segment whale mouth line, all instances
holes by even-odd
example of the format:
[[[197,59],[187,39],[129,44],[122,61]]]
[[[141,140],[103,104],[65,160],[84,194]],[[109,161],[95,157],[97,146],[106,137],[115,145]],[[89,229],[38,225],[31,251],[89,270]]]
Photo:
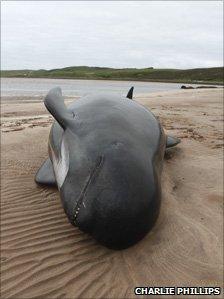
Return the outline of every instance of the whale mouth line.
[[[86,183],[82,189],[78,198],[77,201],[76,205],[74,209],[74,219],[73,221],[75,226],[77,226],[77,219],[82,203],[85,207],[84,202],[84,198],[88,189],[88,188],[93,180],[99,175],[100,171],[101,170],[104,163],[104,155],[102,155],[98,157],[94,167],[90,173],[88,179]]]

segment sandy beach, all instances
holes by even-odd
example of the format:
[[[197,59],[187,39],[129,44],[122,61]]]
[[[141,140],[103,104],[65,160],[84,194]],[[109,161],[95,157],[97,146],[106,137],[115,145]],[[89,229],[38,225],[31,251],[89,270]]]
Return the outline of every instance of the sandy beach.
[[[163,198],[159,218],[153,230],[140,242],[134,246],[122,251],[112,251],[100,245],[90,237],[72,226],[68,221],[61,204],[58,191],[53,188],[37,186],[34,181],[35,174],[41,164],[47,157],[48,134],[53,120],[45,108],[41,98],[31,98],[25,100],[20,97],[2,98],[1,109],[1,146],[1,170],[1,298],[135,298],[134,287],[142,286],[223,286],[223,88],[216,89],[185,90],[151,93],[147,95],[137,95],[135,99],[150,109],[160,120],[166,132],[181,139],[181,144],[167,152],[164,162],[162,181]]]

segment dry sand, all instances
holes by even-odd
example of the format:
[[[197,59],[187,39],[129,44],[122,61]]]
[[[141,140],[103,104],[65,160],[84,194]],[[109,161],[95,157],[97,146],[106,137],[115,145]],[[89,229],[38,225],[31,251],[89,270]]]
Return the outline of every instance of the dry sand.
[[[105,248],[98,244],[89,236],[70,225],[64,213],[57,190],[50,188],[37,186],[34,182],[35,173],[47,155],[47,144],[49,131],[52,120],[41,102],[35,101],[23,101],[18,98],[2,101],[2,150],[1,231],[1,284],[2,298],[114,298],[135,297],[133,291],[135,286],[222,286],[223,276],[223,206],[222,202],[223,188],[223,89],[212,89],[210,90],[183,90],[150,94],[146,96],[138,96],[136,100],[148,107],[159,117],[166,131],[182,139],[181,144],[168,152],[165,159],[162,180],[163,198],[160,216],[154,228],[141,242],[124,251],[113,251]]]

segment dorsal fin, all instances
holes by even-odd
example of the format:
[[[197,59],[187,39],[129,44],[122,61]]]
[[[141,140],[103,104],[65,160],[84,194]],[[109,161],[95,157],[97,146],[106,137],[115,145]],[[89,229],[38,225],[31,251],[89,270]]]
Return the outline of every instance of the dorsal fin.
[[[60,87],[56,87],[50,90],[45,98],[44,103],[47,109],[57,121],[64,130],[71,119],[72,121],[72,115],[65,105],[64,100],[62,96],[62,92]]]
[[[129,91],[128,92],[127,96],[126,97],[130,99],[133,99],[133,93],[134,87],[131,87]]]

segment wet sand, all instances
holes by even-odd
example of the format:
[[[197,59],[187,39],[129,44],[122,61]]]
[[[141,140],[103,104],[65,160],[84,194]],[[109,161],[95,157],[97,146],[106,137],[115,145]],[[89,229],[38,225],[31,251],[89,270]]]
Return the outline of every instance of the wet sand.
[[[42,102],[35,100],[24,101],[20,98],[3,98],[1,107],[2,121],[1,143],[2,147],[1,180],[1,293],[2,298],[135,298],[134,287],[139,286],[222,286],[223,276],[223,102],[223,89],[213,89],[209,90],[180,90],[172,92],[160,92],[137,96],[136,100],[152,110],[155,115],[159,117],[167,133],[178,137],[183,141],[177,147],[169,150],[166,155],[162,178],[163,197],[160,216],[153,230],[140,242],[131,248],[121,251],[115,251],[104,248],[87,235],[72,226],[65,215],[56,189],[37,186],[34,181],[34,175],[47,155],[48,136],[52,118],[46,110]]]

